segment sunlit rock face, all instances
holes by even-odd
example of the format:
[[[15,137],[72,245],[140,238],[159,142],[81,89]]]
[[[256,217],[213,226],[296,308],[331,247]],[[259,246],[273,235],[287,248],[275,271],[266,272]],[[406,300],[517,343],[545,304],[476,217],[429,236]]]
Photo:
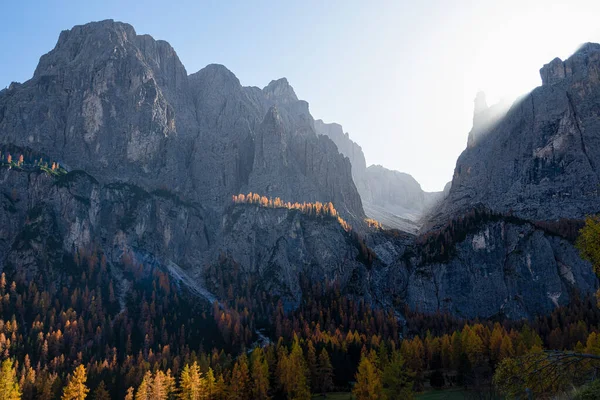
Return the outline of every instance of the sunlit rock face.
[[[476,126],[484,110],[475,115],[473,130],[469,138],[469,145],[457,161],[450,193],[429,226],[434,226],[466,208],[479,203],[499,212],[505,213],[510,212],[527,219],[550,220],[563,217],[578,218],[600,211],[600,118],[600,44],[586,44],[564,62],[556,59],[540,69],[543,85],[516,101],[504,116],[483,131]]]

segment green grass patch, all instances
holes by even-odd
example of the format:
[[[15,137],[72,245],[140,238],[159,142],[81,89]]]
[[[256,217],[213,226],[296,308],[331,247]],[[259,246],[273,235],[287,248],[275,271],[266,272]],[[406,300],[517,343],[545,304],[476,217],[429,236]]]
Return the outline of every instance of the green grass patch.
[[[460,388],[455,389],[437,390],[433,390],[413,395],[415,400],[463,400],[468,398],[468,392]],[[313,395],[312,399],[315,400],[356,400],[355,399],[350,392],[338,392],[334,393],[328,393],[326,397],[319,395]]]
[[[321,395],[313,395],[312,399],[316,400],[320,399],[325,400],[353,400],[355,399],[350,392],[335,392],[333,393],[328,393],[326,397],[325,397]]]
[[[423,393],[415,394],[415,400],[463,400],[468,398],[468,392],[460,388],[455,389],[435,390],[431,390]]]

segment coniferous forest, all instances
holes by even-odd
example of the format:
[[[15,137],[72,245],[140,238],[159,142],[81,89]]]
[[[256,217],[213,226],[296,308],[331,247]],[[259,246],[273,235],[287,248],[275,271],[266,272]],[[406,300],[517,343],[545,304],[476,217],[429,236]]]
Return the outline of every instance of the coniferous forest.
[[[342,294],[335,283],[314,283],[302,278],[303,298],[298,308],[285,309],[282,301],[266,292],[248,275],[244,275],[236,262],[223,255],[217,264],[205,268],[205,278],[221,302],[207,303],[159,267],[136,262],[134,255],[125,253],[119,265],[110,265],[100,250],[91,247],[63,255],[58,268],[29,276],[7,266],[0,277],[0,352],[2,360],[0,379],[0,397],[8,399],[310,399],[311,395],[351,390],[358,399],[407,399],[425,390],[459,387],[483,396],[495,393],[518,394],[526,385],[542,396],[568,389],[575,382],[586,383],[586,377],[598,368],[594,358],[577,359],[577,355],[600,355],[600,314],[595,297],[578,298],[550,315],[527,321],[461,320],[442,313],[428,315],[406,308],[402,321],[394,311],[368,304],[363,300]],[[590,217],[576,241],[583,255],[598,266],[599,220]],[[336,218],[334,208],[320,205],[296,207]],[[537,381],[540,375],[523,373],[525,367],[548,368],[548,379]],[[570,355],[573,360],[556,359],[556,354]],[[116,285],[128,285],[127,290],[117,290]]]

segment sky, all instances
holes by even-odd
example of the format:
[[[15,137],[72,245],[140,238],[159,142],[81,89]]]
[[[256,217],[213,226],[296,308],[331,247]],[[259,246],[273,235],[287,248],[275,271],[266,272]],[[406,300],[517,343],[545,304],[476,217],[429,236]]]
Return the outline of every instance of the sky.
[[[145,33],[170,42],[190,74],[211,63],[223,64],[236,74],[243,85],[264,87],[273,79],[286,77],[300,98],[309,101],[312,116],[325,122],[338,122],[363,149],[368,164],[378,164],[413,175],[426,191],[440,190],[451,179],[457,158],[464,149],[472,122],[473,101],[477,91],[484,90],[490,103],[504,99],[510,100],[540,85],[539,69],[555,57],[568,58],[583,42],[600,42],[600,1],[509,0],[499,1],[440,0],[406,1],[400,0],[254,1],[113,1],[20,1],[4,1],[2,8],[3,20],[0,26],[0,88],[8,86],[11,81],[23,82],[31,77],[41,55],[53,49],[61,31],[83,23],[111,18],[132,24],[139,35]]]

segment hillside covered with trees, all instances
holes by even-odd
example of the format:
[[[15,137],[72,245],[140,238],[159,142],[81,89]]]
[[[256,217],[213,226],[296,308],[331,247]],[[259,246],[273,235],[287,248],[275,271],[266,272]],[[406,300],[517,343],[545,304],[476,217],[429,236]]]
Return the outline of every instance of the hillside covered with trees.
[[[306,294],[298,310],[285,312],[279,299],[254,291],[253,281],[238,277],[235,263],[225,258],[206,272],[223,283],[222,303],[205,304],[166,272],[134,261],[130,255],[124,254],[120,267],[129,286],[126,296],[118,298],[111,266],[99,250],[78,251],[63,260],[58,279],[49,282],[43,272],[30,281],[8,268],[0,276],[0,397],[8,399],[272,399],[309,399],[312,394],[352,390],[358,399],[387,399],[410,398],[413,393],[429,388],[466,387],[474,393],[488,393],[501,389],[509,393],[520,393],[525,389],[510,379],[519,360],[545,355],[544,350],[600,356],[600,313],[594,298],[579,299],[547,316],[530,321],[463,321],[443,314],[425,315],[406,309],[406,325],[400,324],[394,311],[371,307],[362,300],[341,295],[338,287],[303,281]],[[584,255],[598,265],[598,220],[589,218],[578,243]],[[568,390],[575,377],[570,376],[539,387],[539,394]],[[570,371],[585,385],[588,372],[597,366],[595,358],[585,358],[585,367]],[[259,330],[273,340],[257,342]]]

